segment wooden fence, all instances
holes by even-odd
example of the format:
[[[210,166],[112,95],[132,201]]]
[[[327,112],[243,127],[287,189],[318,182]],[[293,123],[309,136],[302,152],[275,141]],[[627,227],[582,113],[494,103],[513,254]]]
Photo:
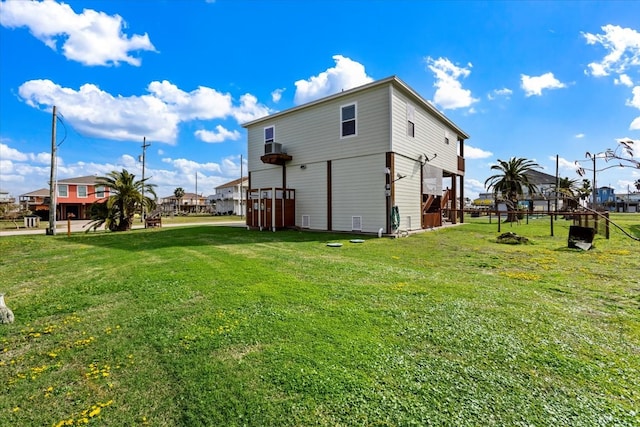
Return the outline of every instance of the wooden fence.
[[[573,211],[569,212],[561,211],[536,211],[532,212],[522,212],[518,213],[518,221],[525,221],[528,225],[529,219],[538,219],[542,217],[548,217],[551,237],[554,235],[554,222],[560,220],[567,221],[572,221],[572,225],[594,228],[597,234],[604,235],[608,240],[610,231],[609,226],[609,211],[604,211],[595,213],[587,211]],[[496,221],[499,233],[501,230],[501,226],[508,217],[508,211],[464,209],[465,216],[476,217],[486,217],[490,224]]]

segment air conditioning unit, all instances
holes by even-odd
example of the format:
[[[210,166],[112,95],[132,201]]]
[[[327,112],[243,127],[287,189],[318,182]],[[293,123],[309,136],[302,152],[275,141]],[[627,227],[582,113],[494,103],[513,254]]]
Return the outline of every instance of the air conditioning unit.
[[[280,143],[271,142],[265,144],[265,154],[281,154],[282,152],[282,144]]]

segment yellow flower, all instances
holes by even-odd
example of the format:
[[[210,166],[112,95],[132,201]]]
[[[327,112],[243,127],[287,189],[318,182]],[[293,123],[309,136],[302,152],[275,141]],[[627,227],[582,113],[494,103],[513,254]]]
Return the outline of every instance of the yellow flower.
[[[14,412],[14,413],[19,411],[20,409],[21,408],[17,406],[15,407],[14,407],[12,411]]]

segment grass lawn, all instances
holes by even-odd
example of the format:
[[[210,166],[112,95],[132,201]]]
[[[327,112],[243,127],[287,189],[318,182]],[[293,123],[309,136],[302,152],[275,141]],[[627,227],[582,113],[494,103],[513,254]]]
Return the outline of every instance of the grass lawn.
[[[220,222],[241,221],[245,220],[242,217],[233,215],[218,216],[208,215],[187,215],[183,216],[163,216],[162,219],[163,224],[177,224],[200,223],[213,223]],[[15,221],[7,220],[0,220],[0,231],[27,230],[24,226],[24,219],[20,218]],[[49,222],[41,220],[38,227],[43,230],[49,228]],[[57,228],[66,230],[67,222],[63,220],[58,221]],[[134,219],[133,226],[143,225],[139,217],[138,217]],[[70,223],[78,222],[74,220]]]
[[[109,233],[0,237],[0,289],[17,319],[12,325],[0,325],[0,426],[94,425],[213,426],[487,426],[640,426],[640,243],[612,229],[610,241],[597,235],[593,251],[567,249],[568,222],[555,223],[555,237],[550,237],[546,218],[501,228],[529,238],[530,245],[496,244],[497,225],[479,217],[464,225],[398,239],[365,237],[365,243],[349,243],[350,235],[302,232],[257,232],[231,227],[191,226]],[[640,238],[640,214],[611,215],[627,230]],[[327,247],[326,242],[342,242],[342,248]]]

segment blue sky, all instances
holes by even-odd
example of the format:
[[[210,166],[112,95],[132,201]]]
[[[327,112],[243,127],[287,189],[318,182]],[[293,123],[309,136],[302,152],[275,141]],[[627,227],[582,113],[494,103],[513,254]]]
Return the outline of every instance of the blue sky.
[[[15,196],[48,186],[51,148],[51,109],[55,104],[61,116],[57,126],[58,178],[108,173],[124,168],[141,177],[139,157],[144,136],[151,145],[146,152],[146,173],[160,197],[171,195],[176,187],[195,192],[206,195],[213,194],[216,186],[239,177],[241,156],[246,163],[246,133],[241,123],[346,89],[395,74],[472,136],[466,143],[465,195],[476,198],[497,159],[523,157],[537,161],[547,173],[555,174],[555,156],[560,156],[560,176],[578,179],[573,161],[617,147],[619,138],[634,140],[638,160],[640,150],[640,2],[401,1],[276,1],[210,0],[29,2],[9,0],[0,2],[0,189]],[[597,182],[625,193],[640,176],[640,169],[612,168],[598,173]],[[596,170],[612,165],[599,159]]]

